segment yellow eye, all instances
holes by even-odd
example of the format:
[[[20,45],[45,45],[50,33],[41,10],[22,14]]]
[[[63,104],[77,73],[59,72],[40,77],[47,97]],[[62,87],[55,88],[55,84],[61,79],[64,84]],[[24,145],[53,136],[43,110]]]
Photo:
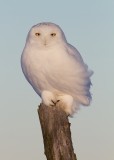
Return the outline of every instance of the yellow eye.
[[[50,34],[52,37],[56,36],[56,33],[52,33]]]
[[[40,36],[42,34],[38,33],[35,33],[36,36]]]

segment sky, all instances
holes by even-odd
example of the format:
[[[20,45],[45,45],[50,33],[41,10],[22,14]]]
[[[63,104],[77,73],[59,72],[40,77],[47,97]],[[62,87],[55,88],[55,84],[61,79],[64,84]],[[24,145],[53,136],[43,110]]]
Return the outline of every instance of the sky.
[[[22,0],[16,1],[12,0],[8,1],[4,0],[0,0],[0,78],[0,151],[0,159],[5,160],[46,160],[44,153],[43,141],[37,110],[39,103],[40,105],[41,100],[26,80],[22,72],[20,64],[20,58],[25,42],[27,34],[31,26],[40,22],[53,22],[59,25],[63,30],[66,36],[68,42],[75,46],[80,52],[84,60],[94,72],[92,79],[93,86],[92,86],[91,90],[93,98],[91,105],[88,107],[81,107],[81,109],[74,117],[69,119],[71,123],[72,140],[75,152],[79,160],[114,160],[114,0],[85,0],[73,0],[69,1],[63,0],[56,0],[58,1],[50,0],[46,1],[42,0],[31,0],[33,1]]]

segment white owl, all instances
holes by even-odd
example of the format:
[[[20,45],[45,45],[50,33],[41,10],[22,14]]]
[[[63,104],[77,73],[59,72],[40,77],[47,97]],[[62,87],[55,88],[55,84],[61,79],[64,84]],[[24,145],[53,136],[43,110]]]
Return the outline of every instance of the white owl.
[[[44,23],[40,23],[32,27],[29,32],[27,38],[26,42],[21,58],[21,64],[23,72],[25,76],[28,81],[32,86],[36,92],[42,99],[43,103],[48,106],[60,106],[68,115],[72,115],[74,113],[79,109],[80,105],[88,106],[91,100],[90,87],[91,83],[90,78],[93,73],[92,71],[88,70],[88,66],[84,62],[80,54],[77,49],[68,43],[65,37],[64,33],[59,26],[53,23],[46,22]]]

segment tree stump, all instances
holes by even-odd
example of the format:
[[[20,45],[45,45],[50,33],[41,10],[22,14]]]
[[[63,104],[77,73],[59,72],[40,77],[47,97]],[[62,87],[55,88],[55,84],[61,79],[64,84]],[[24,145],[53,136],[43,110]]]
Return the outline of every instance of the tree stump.
[[[47,160],[77,160],[76,155],[75,155],[72,143],[71,136],[70,128],[70,124],[68,120],[68,116],[66,114],[61,108],[54,106],[55,107],[50,107],[46,106],[43,104],[41,104],[38,109],[38,113],[40,121],[42,132],[44,143],[45,154],[47,158]]]

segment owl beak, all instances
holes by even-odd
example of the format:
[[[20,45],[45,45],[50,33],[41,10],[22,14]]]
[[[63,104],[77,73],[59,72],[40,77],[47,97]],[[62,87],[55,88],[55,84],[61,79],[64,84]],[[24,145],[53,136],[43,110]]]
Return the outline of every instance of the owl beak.
[[[44,39],[44,40],[44,44],[46,47],[47,43],[46,39]]]

